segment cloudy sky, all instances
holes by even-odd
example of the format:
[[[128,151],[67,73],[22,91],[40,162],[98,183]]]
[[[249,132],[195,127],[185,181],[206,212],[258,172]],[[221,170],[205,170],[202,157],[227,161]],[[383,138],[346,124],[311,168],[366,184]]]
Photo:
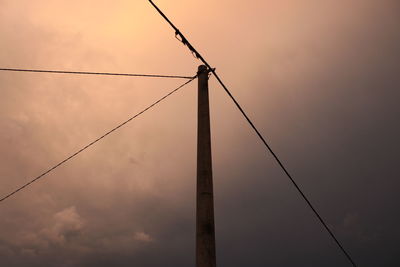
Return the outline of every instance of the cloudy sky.
[[[176,1],[159,0],[155,1],[217,70],[286,166],[359,266],[399,266],[400,217],[399,212],[399,121],[400,3],[396,0],[320,0]],[[87,266],[194,266],[195,234],[196,118],[196,83],[192,83],[162,103],[30,187],[0,204],[0,265],[9,267],[40,266],[80,267]],[[218,266],[322,266],[333,267],[350,265],[268,153],[215,80],[210,78],[217,255]],[[43,0],[0,0],[0,68],[28,68],[91,71],[194,75],[200,63],[174,37],[174,33],[146,0],[83,1]],[[0,196],[4,195],[36,176],[176,87],[184,81],[121,77],[100,77],[0,72]]]

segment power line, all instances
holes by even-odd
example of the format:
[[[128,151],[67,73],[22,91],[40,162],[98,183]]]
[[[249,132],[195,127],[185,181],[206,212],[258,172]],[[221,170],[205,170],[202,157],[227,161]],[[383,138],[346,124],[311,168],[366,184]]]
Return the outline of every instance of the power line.
[[[24,72],[43,73],[64,74],[90,75],[114,76],[121,76],[138,77],[159,78],[164,78],[183,79],[187,79],[191,80],[195,77],[186,76],[166,75],[142,74],[122,73],[97,72],[73,71],[51,70],[26,69],[3,68],[2,68],[0,68],[0,71]]]
[[[313,212],[340,249],[351,263],[355,267],[357,266],[354,261],[348,252],[344,248],[334,234],[330,229],[324,220],[317,211],[303,192],[299,186],[292,177],[289,173],[286,168],[267,142],[266,140],[252,122],[238,102],[231,93],[217,74],[214,68],[211,67],[208,63],[198,52],[190,43],[181,32],[151,0],[149,1],[166,21],[168,22],[175,31],[175,35],[180,37],[183,44],[188,47],[191,52],[206,65],[229,96],[239,110],[256,133],[268,150],[273,156],[278,164],[290,180],[302,197],[306,202],[309,207]]]
[[[2,202],[8,198],[19,192],[40,179],[57,168],[73,158],[82,152],[112,133],[128,123],[134,119],[150,109],[177,91],[194,80],[198,76],[196,75],[186,82],[170,92],[155,102],[138,113],[107,132],[93,141],[82,148],[68,157],[41,174],[30,181],[0,199],[0,202]]]

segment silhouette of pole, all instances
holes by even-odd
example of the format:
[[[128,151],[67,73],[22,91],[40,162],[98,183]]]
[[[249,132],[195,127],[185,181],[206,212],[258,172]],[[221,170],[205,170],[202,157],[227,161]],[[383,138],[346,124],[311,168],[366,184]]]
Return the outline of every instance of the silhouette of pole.
[[[214,217],[213,188],[212,169],[211,143],[210,124],[209,101],[208,87],[209,69],[204,65],[198,66],[198,132],[197,155],[197,187],[196,220],[196,267],[216,267],[216,261],[215,236]]]

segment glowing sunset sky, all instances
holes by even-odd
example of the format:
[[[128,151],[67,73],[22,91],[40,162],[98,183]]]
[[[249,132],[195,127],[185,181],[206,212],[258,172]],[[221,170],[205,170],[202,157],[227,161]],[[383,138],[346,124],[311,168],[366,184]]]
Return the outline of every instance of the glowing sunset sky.
[[[400,237],[398,153],[400,130],[399,121],[400,3],[396,0],[379,0],[320,1],[316,0],[178,1],[156,0],[159,6],[216,69],[309,197],[360,266],[400,266],[398,244]],[[10,267],[159,266],[194,266],[196,147],[196,83],[192,83],[162,103],[22,192],[0,204],[0,266]],[[210,78],[217,256],[218,266],[272,266],[276,267],[305,266],[350,266],[215,80]],[[174,37],[174,32],[146,0],[83,1],[41,0],[0,0],[0,68],[19,68],[183,75],[194,75],[200,62]],[[175,88],[184,81],[146,78],[81,76],[0,72],[0,197],[12,191]]]

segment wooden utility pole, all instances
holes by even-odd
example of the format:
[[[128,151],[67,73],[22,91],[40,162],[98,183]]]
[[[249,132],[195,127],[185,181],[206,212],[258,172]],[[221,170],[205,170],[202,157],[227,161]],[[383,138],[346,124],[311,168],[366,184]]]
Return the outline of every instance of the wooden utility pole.
[[[208,81],[210,70],[204,65],[198,66],[198,132],[197,155],[197,185],[196,230],[196,267],[216,267],[216,261],[215,238],[214,215],[213,190],[212,165],[211,146],[210,121],[209,104]]]

